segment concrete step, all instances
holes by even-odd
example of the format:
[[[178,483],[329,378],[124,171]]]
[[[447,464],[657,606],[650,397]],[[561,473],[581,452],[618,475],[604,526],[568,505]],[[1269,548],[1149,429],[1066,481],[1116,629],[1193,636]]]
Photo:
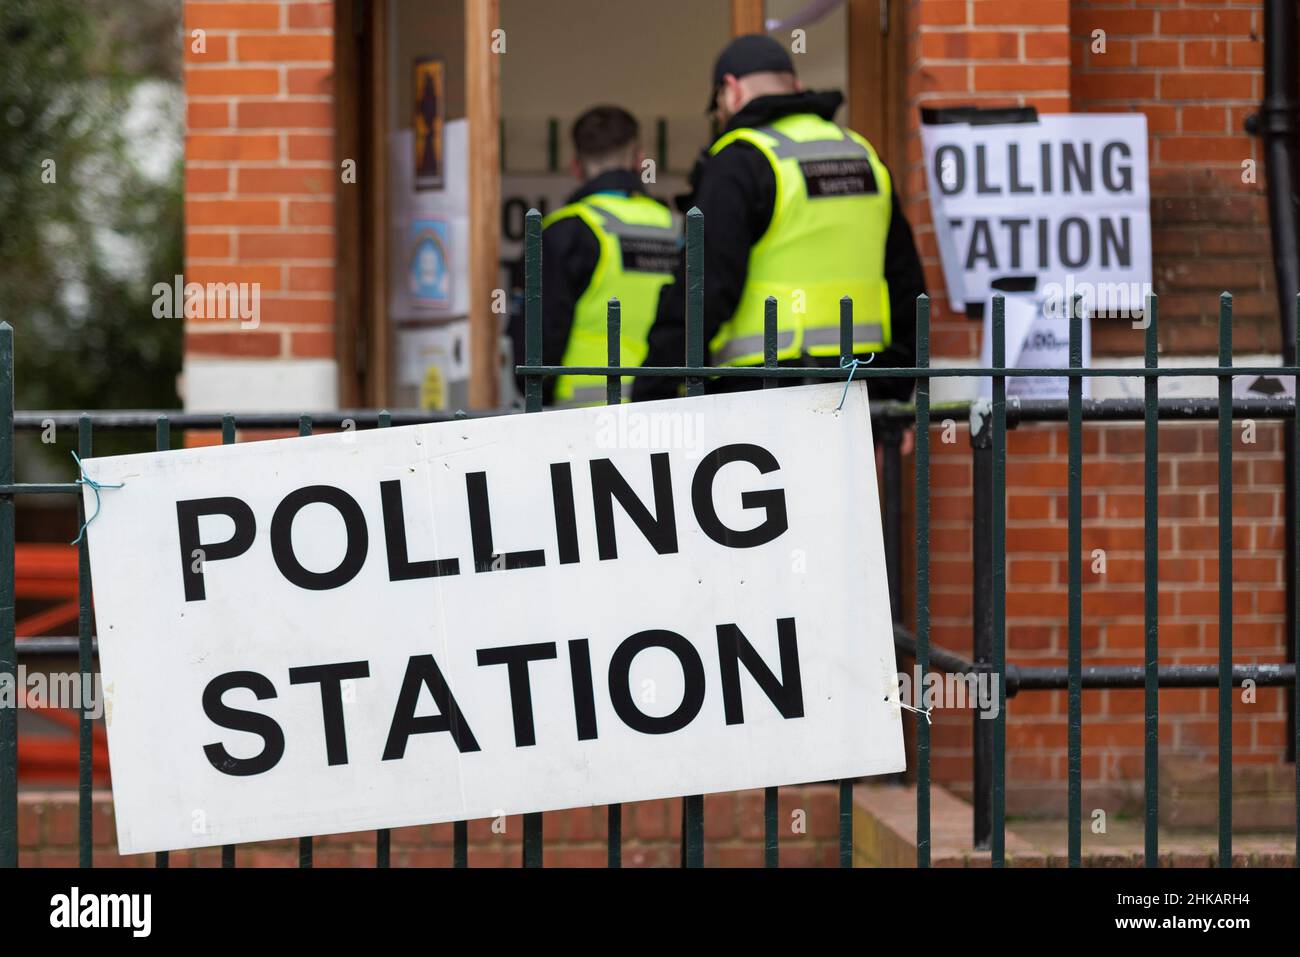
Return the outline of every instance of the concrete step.
[[[861,784],[855,788],[854,864],[866,867],[914,867],[916,862],[916,788],[909,785]],[[931,787],[931,865],[937,867],[991,867],[991,852],[975,850],[972,842],[972,805],[939,786]],[[1006,827],[1005,849],[1008,866],[1044,867],[1067,866],[1067,823],[1065,819],[1012,819]],[[1145,863],[1143,820],[1109,817],[1103,833],[1093,833],[1091,819],[1085,816],[1081,841],[1082,864],[1095,867],[1142,867]],[[1217,865],[1218,837],[1214,829],[1159,829],[1160,866],[1204,867]],[[1293,867],[1295,863],[1295,832],[1291,830],[1233,835],[1233,866]]]

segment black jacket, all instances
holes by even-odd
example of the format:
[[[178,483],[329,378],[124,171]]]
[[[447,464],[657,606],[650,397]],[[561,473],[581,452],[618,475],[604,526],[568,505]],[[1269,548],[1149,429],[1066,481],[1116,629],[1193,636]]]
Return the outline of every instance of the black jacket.
[[[588,288],[599,258],[599,241],[588,225],[579,217],[567,217],[550,224],[542,233],[543,262],[542,267],[542,365],[561,365],[570,335],[577,301]],[[600,174],[585,183],[568,198],[566,206],[594,193],[613,191],[628,194],[646,192],[637,172],[625,170],[611,170]],[[511,321],[510,330],[516,365],[525,362],[525,334],[523,317],[521,313]],[[556,377],[547,377],[543,382],[543,402],[552,404]],[[517,377],[522,392],[523,377]]]
[[[697,205],[704,215],[704,340],[706,348],[724,321],[733,315],[745,284],[750,250],[765,234],[773,214],[776,194],[775,176],[765,156],[749,143],[737,140],[712,157],[703,156],[690,177],[693,193],[684,205]],[[892,345],[872,359],[873,366],[910,367],[915,363],[915,298],[925,290],[922,266],[894,187],[891,219],[886,241],[884,273],[890,290]],[[654,324],[651,330],[645,366],[679,366],[685,363],[685,288],[683,259],[674,275],[674,280],[662,289]],[[755,98],[730,120],[725,130],[766,125],[790,114],[812,113],[831,121],[843,99],[839,91],[799,93]],[[633,399],[640,400],[678,396],[682,380],[637,377],[633,386]],[[908,399],[913,389],[912,379],[873,379],[869,388],[874,398]],[[759,387],[759,379],[713,379],[708,391],[725,391]],[[839,366],[838,357],[820,357],[811,361],[818,365]],[[798,384],[798,380],[780,380],[787,384]]]

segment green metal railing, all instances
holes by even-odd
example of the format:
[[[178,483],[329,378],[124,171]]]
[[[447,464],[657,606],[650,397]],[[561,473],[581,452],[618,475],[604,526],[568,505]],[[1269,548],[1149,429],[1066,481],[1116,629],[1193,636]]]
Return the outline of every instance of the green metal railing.
[[[1162,687],[1218,687],[1219,862],[1231,864],[1231,688],[1248,679],[1260,685],[1295,687],[1295,665],[1234,665],[1232,659],[1232,434],[1234,415],[1286,420],[1300,442],[1294,399],[1233,400],[1232,375],[1296,375],[1295,366],[1232,367],[1231,296],[1221,296],[1219,365],[1206,368],[1158,367],[1156,298],[1148,299],[1144,365],[1133,369],[1084,369],[1080,309],[1074,304],[1069,323],[1069,369],[1006,369],[1004,300],[993,298],[991,367],[930,367],[930,301],[922,295],[916,304],[916,366],[909,368],[851,367],[853,303],[843,299],[840,318],[841,368],[781,365],[777,361],[777,302],[766,301],[763,366],[709,368],[703,334],[703,216],[693,209],[686,218],[686,353],[683,367],[621,367],[618,300],[609,303],[607,366],[552,367],[541,363],[541,216],[533,209],[525,218],[525,363],[520,366],[527,414],[541,411],[543,379],[563,373],[605,376],[607,403],[622,402],[622,377],[663,376],[684,380],[686,395],[702,395],[708,378],[757,378],[765,388],[796,382],[911,377],[917,385],[913,404],[874,403],[871,412],[885,456],[882,488],[887,511],[897,512],[901,503],[900,435],[906,427],[915,427],[914,632],[901,626],[901,523],[885,523],[898,649],[915,656],[921,682],[934,670],[995,674],[1000,708],[992,722],[974,718],[974,844],[989,847],[994,866],[1005,865],[1007,700],[1024,691],[1067,691],[1067,837],[1069,865],[1081,864],[1082,802],[1082,693],[1085,688],[1141,688],[1144,692],[1145,864],[1158,865],[1158,690]],[[1128,421],[1144,424],[1144,665],[1084,667],[1082,650],[1082,441],[1084,421]],[[1066,668],[1026,667],[1008,663],[1006,652],[1006,491],[1008,430],[1030,421],[1066,421],[1068,436],[1068,644]],[[1212,420],[1218,423],[1219,509],[1219,661],[1217,666],[1159,665],[1158,429],[1161,419]],[[257,413],[218,415],[179,412],[15,413],[13,395],[13,331],[0,322],[0,556],[0,674],[16,675],[14,578],[15,496],[31,494],[78,494],[77,483],[15,483],[15,431],[77,425],[79,454],[91,455],[94,430],[154,430],[157,450],[170,448],[172,429],[221,429],[223,443],[235,442],[237,429],[366,428],[448,420],[449,414],[363,410],[308,415]],[[971,416],[974,502],[973,660],[934,645],[930,642],[930,432],[933,417]],[[13,708],[0,710],[0,867],[17,865],[17,724]],[[928,721],[916,722],[916,865],[931,863],[931,735]],[[81,866],[92,865],[91,716],[83,711],[79,739],[79,841]],[[931,406],[930,380],[937,377],[991,377],[992,401]],[[92,673],[94,650],[88,553],[82,539],[79,568],[79,624],[75,648],[83,675]],[[703,796],[682,797],[681,858],[683,866],[703,866],[704,854]],[[1006,395],[1007,375],[1067,377],[1067,400],[1019,400]],[[1217,401],[1158,399],[1158,380],[1174,376],[1214,376],[1219,384]],[[1143,400],[1083,400],[1084,377],[1141,377],[1145,383]],[[853,781],[838,785],[839,864],[852,866]],[[764,792],[764,863],[771,868],[779,863],[778,788]],[[542,866],[542,814],[526,814],[521,860],[526,867]],[[620,805],[608,807],[608,865],[622,864],[623,815]],[[453,863],[468,867],[468,822],[454,823]],[[70,651],[71,639],[25,640],[23,652]],[[390,865],[390,833],[376,831],[376,866]],[[1285,638],[1293,663],[1300,644],[1300,629],[1292,617]],[[313,865],[311,837],[299,839],[299,866]],[[222,865],[234,867],[237,849],[222,847]],[[1300,695],[1292,695],[1292,736],[1296,733]],[[1300,487],[1300,466],[1285,477],[1292,490]],[[1297,590],[1297,570],[1290,567],[1285,587]],[[155,863],[166,868],[170,857],[160,852]]]

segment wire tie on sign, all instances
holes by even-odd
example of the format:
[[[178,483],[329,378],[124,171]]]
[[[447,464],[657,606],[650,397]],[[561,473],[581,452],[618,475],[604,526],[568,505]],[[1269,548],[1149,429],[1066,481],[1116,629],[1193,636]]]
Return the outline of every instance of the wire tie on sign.
[[[98,516],[101,503],[99,494],[101,489],[122,488],[124,483],[100,483],[86,475],[80,459],[76,452],[72,451],[72,456],[76,462],[81,476],[77,479],[74,484],[87,486],[95,492],[95,512],[83,522],[76,538],[70,544],[75,545],[80,544],[90,523]]]
[[[841,411],[844,403],[847,397],[848,390],[850,385],[853,380],[853,376],[859,366],[870,364],[874,359],[875,354],[873,352],[868,359],[864,362],[856,357],[848,358],[841,358],[840,365],[840,369],[849,369],[849,375],[846,381],[844,392],[840,403],[837,407],[836,412]]]
[[[914,714],[921,714],[926,715],[926,724],[934,724],[930,718],[931,707],[914,707],[905,703],[900,701],[897,706],[906,711],[910,711]]]

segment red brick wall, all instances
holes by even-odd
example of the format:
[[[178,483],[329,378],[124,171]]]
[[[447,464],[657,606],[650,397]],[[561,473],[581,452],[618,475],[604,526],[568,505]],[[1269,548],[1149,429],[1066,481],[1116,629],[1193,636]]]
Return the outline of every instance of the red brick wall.
[[[838,786],[827,784],[781,788],[778,817],[781,866],[787,867],[838,866]],[[705,866],[761,867],[764,859],[763,791],[706,795],[704,804]],[[77,792],[23,792],[19,812],[20,866],[77,866]],[[677,866],[680,859],[680,800],[660,800],[624,805],[622,814],[622,864],[630,867]],[[543,822],[545,867],[605,867],[607,859],[607,811],[603,806],[545,813]],[[468,823],[468,858],[470,867],[521,866],[522,817],[510,816],[495,831],[489,818]],[[395,867],[452,865],[452,824],[393,829],[390,835],[390,864]],[[313,842],[313,863],[317,866],[375,866],[375,836],[374,831],[321,837]],[[97,791],[93,802],[94,866],[154,866],[154,855],[117,855],[111,796]],[[237,853],[238,866],[293,867],[299,862],[297,840],[239,846]],[[172,852],[170,866],[219,866],[220,848]]]
[[[914,0],[908,5],[910,116],[906,210],[916,232],[934,302],[932,353],[936,364],[977,356],[980,325],[948,312],[927,197],[918,125],[920,106],[1033,104],[1041,111],[1144,111],[1149,120],[1155,288],[1161,299],[1161,339],[1164,352],[1213,353],[1218,292],[1227,287],[1236,293],[1235,347],[1240,351],[1278,348],[1263,181],[1242,183],[1242,160],[1259,158],[1257,144],[1240,130],[1262,94],[1260,2],[1178,0]],[[1139,424],[1085,427],[1083,645],[1086,664],[1142,664],[1142,432]],[[1059,426],[1022,426],[1009,437],[1007,607],[1008,661],[1019,664],[1066,664],[1066,435]],[[1217,663],[1217,472],[1213,425],[1161,426],[1161,663]],[[1235,661],[1285,661],[1281,457],[1278,427],[1260,424],[1257,444],[1234,443]],[[961,421],[953,445],[932,434],[932,638],[937,643],[970,655],[972,623],[971,454],[967,422]],[[1013,813],[1065,813],[1066,735],[1065,692],[1025,692],[1010,701],[1008,717],[1008,809]],[[1142,788],[1143,698],[1141,690],[1084,693],[1084,808],[1130,808]],[[1216,690],[1165,690],[1160,695],[1162,756],[1213,764],[1216,759]],[[1277,764],[1285,757],[1285,694],[1261,688],[1255,703],[1234,705],[1234,763]],[[936,714],[933,753],[935,780],[970,794],[971,711]],[[1096,353],[1140,354],[1142,337],[1125,322],[1094,327]],[[1090,573],[1095,548],[1106,551],[1106,575]],[[1106,31],[1106,54],[1090,52],[1094,29]]]
[[[185,0],[185,92],[187,97],[185,211],[185,278],[194,282],[256,282],[261,284],[261,324],[254,330],[226,320],[191,320],[186,328],[186,356],[330,358],[334,357],[335,205],[333,70],[333,2],[213,2]],[[203,30],[206,52],[196,52],[195,30]]]
[[[962,105],[997,106],[1033,106],[1041,112],[1066,112],[1070,110],[1071,69],[1069,43],[1069,5],[1067,0],[912,0],[909,6],[908,80],[907,89],[910,122],[905,179],[905,210],[915,234],[932,297],[932,354],[938,364],[945,357],[968,357],[979,354],[979,325],[949,312],[929,206],[919,128],[920,108]]]
[[[1275,351],[1280,348],[1260,143],[1242,129],[1246,117],[1257,109],[1263,94],[1261,0],[1200,2],[1118,2],[1102,0],[1074,0],[1070,18],[1072,108],[1077,112],[1144,112],[1148,121],[1154,276],[1160,303],[1162,349],[1168,352],[1212,354],[1217,348],[1217,295],[1226,289],[1234,293],[1234,345],[1240,351]],[[1129,353],[1141,350],[1141,334],[1124,323],[1110,323],[1096,331],[1095,351]],[[1105,52],[1092,52],[1096,30],[1104,32]],[[1243,182],[1243,162],[1254,163],[1254,182]]]
[[[1140,425],[1085,425],[1083,485],[1083,652],[1085,665],[1143,665],[1143,437]],[[1021,426],[1010,433],[1007,474],[1007,656],[1015,664],[1065,666],[1067,643],[1066,432],[1057,425]],[[1160,643],[1162,664],[1216,664],[1218,647],[1217,438],[1213,424],[1162,424],[1160,447]],[[1234,661],[1285,662],[1281,426],[1260,422],[1254,444],[1244,444],[1240,426],[1234,439]],[[956,444],[943,444],[938,429],[932,434],[934,491],[932,501],[932,641],[967,655],[972,654],[971,454],[964,426]],[[1008,701],[1008,812],[1064,814],[1067,728],[1065,691],[1025,691]],[[1085,809],[1131,810],[1141,797],[1143,759],[1143,691],[1085,691],[1083,698],[1083,769]],[[1215,763],[1217,751],[1217,689],[1169,689],[1159,693],[1161,756]],[[1251,705],[1234,698],[1234,765],[1277,764],[1285,758],[1286,698],[1282,689],[1259,688]],[[972,718],[969,711],[939,711],[933,726],[934,778],[962,794],[970,795]],[[1105,574],[1093,573],[1095,548],[1105,551]]]

